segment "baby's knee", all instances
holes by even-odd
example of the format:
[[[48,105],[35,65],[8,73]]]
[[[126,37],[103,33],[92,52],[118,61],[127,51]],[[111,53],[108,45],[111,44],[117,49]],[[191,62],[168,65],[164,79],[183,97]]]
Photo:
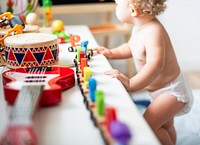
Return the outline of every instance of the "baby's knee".
[[[148,124],[154,132],[158,130],[159,128],[158,124],[156,119],[154,120],[155,119],[151,117],[151,115],[146,112],[145,112],[143,116],[147,122]]]

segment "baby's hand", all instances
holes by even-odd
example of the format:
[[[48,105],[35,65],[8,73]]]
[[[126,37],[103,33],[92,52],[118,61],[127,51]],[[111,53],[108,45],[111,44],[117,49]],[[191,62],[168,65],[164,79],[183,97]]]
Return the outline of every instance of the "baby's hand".
[[[113,69],[113,70],[106,71],[105,74],[110,76],[114,78],[116,78],[121,81],[121,82],[128,92],[130,90],[129,86],[130,82],[129,78],[122,73],[117,70]]]
[[[100,46],[95,48],[92,50],[96,50],[98,52],[96,53],[102,54],[108,58],[112,58],[112,52],[110,51],[111,50],[102,46]]]

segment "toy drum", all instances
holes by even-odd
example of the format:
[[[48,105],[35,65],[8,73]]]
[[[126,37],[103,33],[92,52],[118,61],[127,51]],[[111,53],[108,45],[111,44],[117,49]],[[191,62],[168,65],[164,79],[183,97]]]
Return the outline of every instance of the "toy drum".
[[[57,36],[52,34],[46,33],[23,33],[25,34],[20,34],[7,37],[4,41],[5,47],[5,56],[6,62],[8,67],[13,68],[21,67],[38,66],[47,66],[55,64],[58,60],[58,48],[59,50],[58,40]]]

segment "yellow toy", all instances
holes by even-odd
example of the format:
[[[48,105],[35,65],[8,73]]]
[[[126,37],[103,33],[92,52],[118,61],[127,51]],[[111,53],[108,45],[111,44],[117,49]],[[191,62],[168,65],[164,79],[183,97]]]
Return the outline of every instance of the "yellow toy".
[[[52,30],[55,32],[59,32],[64,30],[64,23],[60,20],[55,20],[54,22],[53,20],[52,26]]]
[[[53,32],[53,34],[57,35],[59,39],[59,42],[60,44],[66,42],[64,41],[69,41],[70,37],[70,36],[65,33],[64,28],[64,23],[60,20],[56,20],[52,22],[52,27],[51,25]]]

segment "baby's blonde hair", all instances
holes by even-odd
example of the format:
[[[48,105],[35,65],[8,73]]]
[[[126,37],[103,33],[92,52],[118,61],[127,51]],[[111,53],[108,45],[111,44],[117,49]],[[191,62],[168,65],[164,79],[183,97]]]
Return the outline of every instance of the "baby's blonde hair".
[[[164,4],[166,0],[130,0],[131,4],[137,9],[139,10],[139,14],[142,15],[155,15],[153,16],[161,14],[165,9],[166,7],[166,5]]]

